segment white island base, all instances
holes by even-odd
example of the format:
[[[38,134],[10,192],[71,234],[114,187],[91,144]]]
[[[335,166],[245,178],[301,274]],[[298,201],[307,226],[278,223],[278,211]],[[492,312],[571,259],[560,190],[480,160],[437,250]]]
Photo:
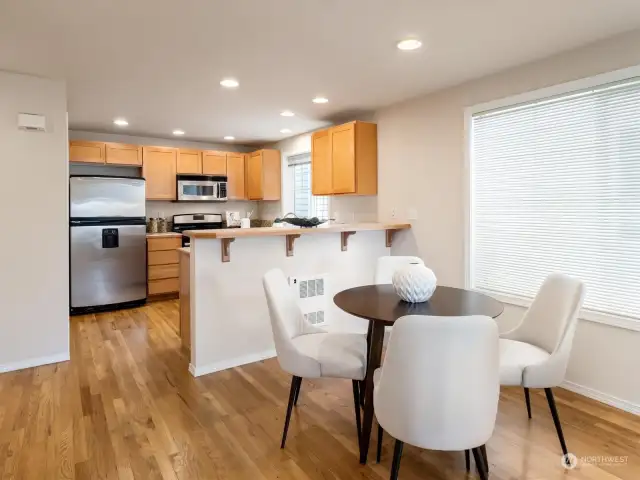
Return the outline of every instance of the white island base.
[[[301,234],[295,241],[293,249],[288,251],[284,233],[278,236],[256,234],[239,236],[230,244],[227,258],[222,254],[224,242],[228,242],[229,238],[217,238],[195,233],[191,235],[190,276],[190,331],[191,357],[189,370],[195,377],[272,357],[275,352],[267,306],[262,284],[262,276],[271,268],[279,268],[289,277],[302,279],[323,277],[323,283],[316,282],[313,287],[322,285],[325,294],[301,301],[306,307],[324,312],[324,328],[335,331],[350,331],[367,332],[367,321],[348,315],[334,305],[332,296],[344,289],[373,283],[376,262],[379,257],[390,255],[390,233],[396,230],[409,228],[409,225],[395,225],[393,230],[387,230],[381,225],[379,229],[358,230],[358,225],[352,225],[354,233],[348,236],[348,248],[343,250],[343,233],[329,228],[316,234]]]

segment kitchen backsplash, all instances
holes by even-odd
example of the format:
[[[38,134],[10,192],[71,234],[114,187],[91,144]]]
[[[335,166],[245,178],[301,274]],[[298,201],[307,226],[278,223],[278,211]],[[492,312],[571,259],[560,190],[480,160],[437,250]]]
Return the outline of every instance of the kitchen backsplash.
[[[146,201],[146,211],[147,217],[156,217],[161,216],[170,220],[173,215],[179,214],[202,213],[219,213],[223,215],[223,221],[225,211],[239,211],[241,216],[245,216],[248,212],[253,211],[252,218],[258,219],[258,202],[242,201],[231,201],[219,203],[201,203],[193,202],[185,203],[165,201]]]

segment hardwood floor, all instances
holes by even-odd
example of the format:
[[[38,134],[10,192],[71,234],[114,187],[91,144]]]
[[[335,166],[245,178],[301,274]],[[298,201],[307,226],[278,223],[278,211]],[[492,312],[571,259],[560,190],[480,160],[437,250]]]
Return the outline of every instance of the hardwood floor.
[[[71,318],[71,362],[0,374],[0,479],[118,479],[290,479],[309,480],[332,479],[388,479],[394,440],[386,434],[381,464],[375,465],[375,437],[372,441],[369,465],[359,465],[353,413],[351,381],[303,381],[299,402],[292,417],[286,449],[279,448],[290,381],[273,359],[194,379],[187,371],[188,360],[181,350],[177,333],[178,301],[166,301],[131,310]],[[595,458],[568,472],[561,466],[559,445],[543,392],[531,390],[533,419],[529,421],[521,389],[503,389],[496,430],[487,446],[492,479],[640,479],[640,418],[557,388],[556,398],[570,452],[583,456],[618,456],[621,464]],[[463,479],[476,477],[465,472],[463,452],[431,452],[405,446],[399,479]]]

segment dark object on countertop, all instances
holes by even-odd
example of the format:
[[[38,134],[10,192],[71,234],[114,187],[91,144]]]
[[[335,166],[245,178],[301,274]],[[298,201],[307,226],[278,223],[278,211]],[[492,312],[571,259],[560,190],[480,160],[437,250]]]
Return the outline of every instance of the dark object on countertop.
[[[290,213],[281,218],[276,218],[273,223],[288,223],[292,225],[301,227],[306,228],[316,227],[321,224],[325,223],[328,220],[320,220],[316,217],[311,218],[299,217],[292,213]]]

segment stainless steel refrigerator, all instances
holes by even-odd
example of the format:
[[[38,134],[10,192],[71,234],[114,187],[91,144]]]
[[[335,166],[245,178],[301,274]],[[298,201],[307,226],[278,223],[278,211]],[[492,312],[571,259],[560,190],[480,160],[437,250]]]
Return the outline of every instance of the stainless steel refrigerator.
[[[147,295],[146,254],[145,180],[140,178],[101,176],[75,176],[70,176],[70,302],[72,315],[90,311],[109,310],[144,304]]]

